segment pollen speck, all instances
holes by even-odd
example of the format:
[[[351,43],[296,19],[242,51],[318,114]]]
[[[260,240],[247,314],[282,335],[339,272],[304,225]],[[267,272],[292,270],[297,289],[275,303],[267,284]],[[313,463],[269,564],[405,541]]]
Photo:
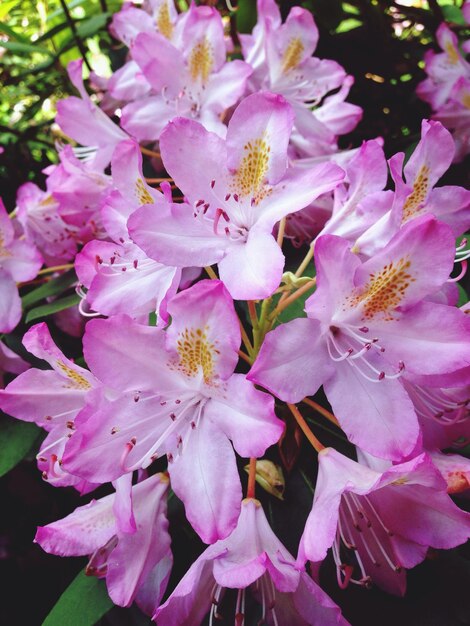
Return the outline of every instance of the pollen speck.
[[[180,359],[177,367],[189,377],[194,377],[202,370],[204,382],[209,383],[213,377],[216,355],[220,354],[215,344],[208,339],[207,333],[207,329],[196,328],[198,329],[186,328],[183,332],[179,334],[177,342],[177,349]]]
[[[251,196],[254,200],[253,204],[257,204],[263,198],[270,193],[271,189],[266,183],[266,176],[269,165],[271,149],[265,136],[247,142],[244,147],[244,154],[239,167],[234,176],[234,187],[240,196],[244,197]]]
[[[413,184],[413,191],[408,197],[404,205],[402,221],[404,222],[418,214],[420,205],[425,199],[428,191],[429,181],[429,167],[423,164]]]
[[[71,382],[71,387],[86,390],[91,388],[91,385],[85,377],[74,370],[67,365],[62,361],[58,360],[57,365]]]
[[[205,37],[197,43],[192,50],[189,59],[189,68],[190,74],[193,80],[201,79],[202,83],[206,83],[213,69],[214,60],[213,57],[212,46],[207,37]]]
[[[459,61],[459,54],[457,50],[454,45],[450,42],[445,43],[445,51],[446,51],[449,62],[454,65],[458,63]]]
[[[302,55],[304,51],[304,46],[300,38],[292,38],[289,43],[284,52],[282,62],[282,71],[285,75],[290,69],[295,69],[302,59]]]
[[[139,201],[142,205],[147,204],[152,204],[154,200],[146,188],[142,179],[138,178],[135,184],[135,192],[137,197]]]
[[[157,15],[156,23],[158,31],[165,37],[168,39],[171,39],[173,32],[173,25],[171,22],[168,4],[166,1],[160,8]]]
[[[358,295],[351,296],[347,302],[353,307],[363,305],[363,313],[364,319],[369,320],[374,318],[382,313],[384,321],[389,321],[394,319],[392,312],[399,305],[405,294],[409,286],[415,279],[409,272],[411,263],[407,258],[403,258],[396,262],[391,262],[381,270],[371,275],[368,282]]]

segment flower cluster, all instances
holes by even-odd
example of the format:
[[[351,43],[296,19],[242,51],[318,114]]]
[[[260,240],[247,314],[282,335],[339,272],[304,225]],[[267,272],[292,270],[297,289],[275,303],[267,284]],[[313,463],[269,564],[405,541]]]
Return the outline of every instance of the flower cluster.
[[[145,9],[127,5],[112,18],[111,31],[129,50],[126,63],[106,81],[93,77],[104,93],[100,106],[83,86],[81,61],[71,62],[68,74],[79,93],[58,103],[57,123],[72,143],[59,146],[59,164],[48,167],[46,192],[28,182],[19,191],[13,220],[0,208],[0,330],[10,332],[22,318],[17,282],[31,281],[45,262],[45,275],[74,267],[84,327],[82,364],[65,356],[44,322],[28,328],[22,341],[27,351],[50,367],[30,368],[0,343],[2,366],[19,375],[0,391],[0,409],[18,419],[36,423],[48,433],[36,457],[43,479],[57,487],[74,487],[84,496],[107,484],[108,494],[37,530],[36,540],[45,551],[62,556],[89,556],[87,574],[105,578],[110,597],[118,606],[137,604],[161,626],[198,625],[208,615],[211,622],[234,606],[234,624],[347,625],[340,610],[311,576],[331,548],[339,586],[375,584],[396,596],[406,593],[406,571],[426,559],[428,548],[453,548],[470,538],[470,517],[450,497],[470,488],[470,461],[454,452],[470,435],[470,307],[460,302],[458,285],[470,254],[461,236],[470,228],[470,192],[461,187],[437,185],[457,155],[453,138],[438,120],[423,120],[420,140],[405,165],[403,152],[386,159],[381,138],[340,153],[337,139],[358,124],[362,110],[345,101],[353,79],[334,61],[314,57],[319,33],[308,10],[294,7],[283,24],[275,0],[258,0],[258,21],[251,35],[239,35],[244,60],[235,59],[218,10],[192,4],[187,12],[177,13],[172,0],[151,0]],[[262,485],[260,459],[282,440],[291,421],[318,457],[318,476],[312,505],[294,557],[275,535],[255,494],[255,480]],[[207,547],[171,592],[167,588],[173,564],[167,507],[169,489],[183,504],[187,520]],[[466,67],[450,31],[441,26],[439,37],[445,52],[428,59],[429,78],[423,90],[439,110],[452,97]],[[351,445],[344,451],[323,445],[302,414],[301,404],[322,414]],[[288,265],[289,239],[307,248],[298,269]],[[239,457],[250,459],[246,497],[238,469]],[[77,335],[76,319],[60,319],[61,328]],[[329,408],[313,399],[321,388]]]
[[[417,92],[418,96],[429,104],[433,111],[433,118],[440,121],[447,128],[452,131],[456,146],[455,161],[461,161],[470,150],[470,65],[465,57],[470,50],[470,41],[466,40],[460,44],[457,36],[444,21],[436,31],[436,40],[442,52],[428,51],[425,55],[425,70],[428,77],[418,85]],[[467,25],[470,24],[470,2],[466,1],[462,8],[463,17]]]

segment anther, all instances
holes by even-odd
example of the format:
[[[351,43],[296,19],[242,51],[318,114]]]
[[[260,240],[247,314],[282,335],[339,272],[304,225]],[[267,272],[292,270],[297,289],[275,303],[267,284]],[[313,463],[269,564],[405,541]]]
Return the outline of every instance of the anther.
[[[175,421],[176,419],[176,414],[174,413],[170,413],[170,417],[172,421]]]
[[[226,201],[228,201],[230,199],[231,195],[229,192],[227,195],[226,193],[225,200]]]
[[[133,265],[136,270],[138,266],[138,261],[136,258],[133,262]]]
[[[358,330],[363,333],[367,333],[369,332],[369,328],[365,326],[361,327]]]
[[[378,376],[378,380],[383,380],[385,377],[385,372],[383,371],[381,371]]]
[[[211,184],[211,188],[214,188],[215,184],[216,181],[214,180],[212,180],[210,184]]]

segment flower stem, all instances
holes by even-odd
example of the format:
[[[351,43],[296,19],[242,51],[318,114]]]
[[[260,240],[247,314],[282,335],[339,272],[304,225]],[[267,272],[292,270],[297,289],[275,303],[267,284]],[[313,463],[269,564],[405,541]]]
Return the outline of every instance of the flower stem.
[[[318,440],[309,427],[307,423],[296,406],[288,403],[287,405],[295,419],[297,423],[315,450],[319,452],[326,447]]]
[[[282,248],[282,244],[283,242],[286,224],[286,217],[284,217],[280,220],[278,230],[277,240],[278,246]]]
[[[294,274],[297,278],[301,276],[304,272],[313,257],[314,253],[314,244],[312,243],[309,250],[300,264]],[[286,289],[282,295],[279,301],[278,306],[282,305],[288,297],[290,289]]]
[[[204,268],[209,277],[214,280],[218,280],[218,278],[215,272],[212,268],[211,266],[207,266]]]
[[[257,459],[251,456],[249,464],[249,472],[247,489],[246,498],[255,498],[256,473],[256,463]]]
[[[253,359],[247,354],[241,350],[238,350],[238,352],[239,356],[249,364],[252,365],[253,361]]]
[[[165,177],[149,178],[146,177],[145,180],[147,183],[158,184],[156,183],[167,182],[174,183],[174,181],[173,179],[169,177]]]
[[[298,277],[302,276],[303,273],[307,267],[313,257],[314,253],[314,244],[310,244],[309,250],[301,263],[297,269],[294,276]]]
[[[310,289],[315,286],[316,282],[316,278],[313,278],[312,280],[305,284],[283,300],[282,297],[277,306],[271,314],[268,320],[274,320],[276,316],[280,313],[286,308],[293,302],[300,297]]]
[[[58,271],[65,271],[73,268],[75,266],[72,264],[63,264],[65,265],[54,266],[43,269],[38,272],[38,275],[42,275],[55,272]]]
[[[161,157],[161,154],[159,152],[153,151],[142,146],[140,146],[140,151],[141,149],[142,154],[152,157],[159,158]]]
[[[250,355],[253,354],[253,345],[252,345],[247,333],[246,332],[241,321],[239,321],[241,334],[243,342],[247,350]]]
[[[339,426],[339,423],[335,415],[330,412],[319,404],[307,397],[305,397],[302,402],[312,407],[315,411],[323,416],[331,422],[337,426]]]

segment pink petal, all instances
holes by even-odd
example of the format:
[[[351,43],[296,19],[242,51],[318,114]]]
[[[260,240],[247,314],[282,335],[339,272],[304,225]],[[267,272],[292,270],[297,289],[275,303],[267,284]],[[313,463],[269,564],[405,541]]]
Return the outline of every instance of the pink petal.
[[[258,356],[247,378],[257,384],[261,385],[280,398],[288,402],[298,402],[306,396],[315,394],[324,381],[333,374],[334,370],[332,363],[328,356],[326,346],[320,333],[320,324],[317,320],[305,319],[297,319],[285,324],[281,325],[266,336]]]
[[[237,108],[230,121],[227,132],[228,168],[235,173],[241,168],[242,173],[247,157],[247,147],[250,143],[260,159],[266,159],[261,168],[262,180],[253,182],[253,184],[267,183],[275,184],[283,177],[287,166],[287,148],[292,127],[294,115],[291,107],[283,97],[266,92],[260,92],[247,97],[242,102]],[[241,197],[253,193],[258,189],[245,189],[244,184],[250,186],[250,181],[245,182],[241,178],[238,182],[240,187],[235,189]],[[261,141],[260,148],[256,147],[256,141]]]
[[[234,299],[254,300],[269,297],[279,286],[285,261],[284,256],[276,241],[271,234],[252,230],[249,234],[246,243],[234,244],[228,250],[226,255],[218,264],[220,277]]]
[[[184,503],[187,518],[205,543],[211,543],[230,534],[236,524],[239,515],[242,492],[233,449],[226,435],[203,416],[196,428],[192,430],[180,455],[177,456],[169,468],[173,490]],[[220,491],[220,484],[224,484],[224,489]]]
[[[263,455],[268,447],[276,443],[282,434],[285,425],[276,416],[274,410],[274,402],[272,397],[259,391],[240,374],[233,374],[223,387],[220,394],[215,395],[207,405],[204,414],[205,418],[210,420],[231,439],[236,450],[242,457],[259,457]]]
[[[238,351],[241,341],[239,321],[235,311],[233,301],[228,292],[221,281],[211,280],[203,280],[175,296],[168,305],[168,312],[172,318],[172,323],[166,332],[166,346],[171,350],[178,351],[179,342],[184,342],[188,332],[195,334],[203,341],[207,356],[210,360],[210,375],[225,380],[232,374],[238,361]]]

